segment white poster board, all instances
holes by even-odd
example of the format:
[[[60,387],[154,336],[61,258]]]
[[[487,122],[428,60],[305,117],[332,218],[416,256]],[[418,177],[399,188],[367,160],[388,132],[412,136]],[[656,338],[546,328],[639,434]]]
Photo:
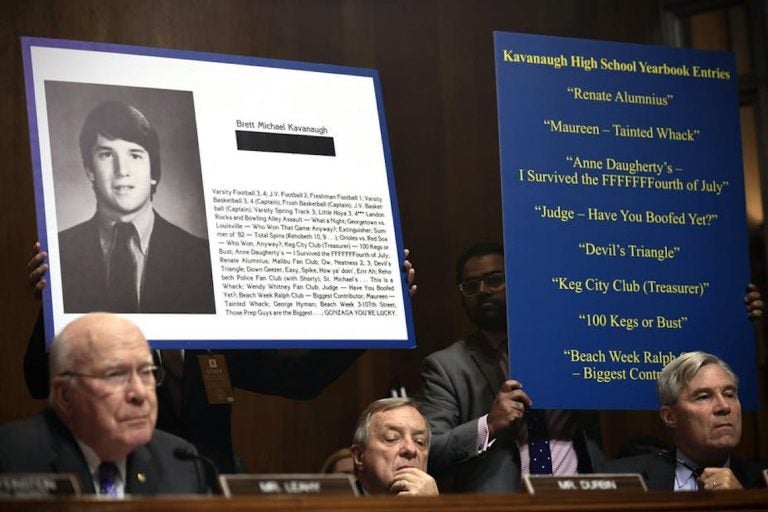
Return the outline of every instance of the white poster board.
[[[403,247],[378,74],[374,70],[138,47],[24,37],[23,46],[39,236],[51,263],[43,300],[47,340],[75,317],[94,310],[115,310],[137,323],[156,348],[315,348],[414,347],[410,303],[401,268]],[[147,151],[152,181],[150,200],[154,223],[142,245],[143,268],[139,270],[137,311],[111,309],[105,275],[110,255],[109,215],[110,203],[136,197],[145,185],[139,172],[117,170],[101,188],[92,171],[95,141],[81,141],[88,116],[109,102],[135,109],[157,133],[158,147]],[[132,145],[131,136],[102,134],[109,140],[128,140]]]

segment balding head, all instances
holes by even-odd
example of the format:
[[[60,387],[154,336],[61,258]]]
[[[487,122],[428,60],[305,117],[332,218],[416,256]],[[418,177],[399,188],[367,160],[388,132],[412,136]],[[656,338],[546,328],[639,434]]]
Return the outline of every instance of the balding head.
[[[50,351],[50,376],[55,376],[65,371],[72,370],[73,365],[87,363],[98,356],[96,351],[103,349],[112,341],[123,340],[135,340],[140,343],[146,344],[143,334],[135,324],[121,317],[108,313],[92,313],[80,317],[66,325],[58,335],[53,340]]]
[[[78,439],[93,449],[102,460],[120,460],[138,446],[150,440],[156,422],[157,406],[152,358],[147,341],[137,326],[125,319],[109,313],[92,313],[79,318],[67,325],[54,340],[51,349],[51,404],[63,422]]]

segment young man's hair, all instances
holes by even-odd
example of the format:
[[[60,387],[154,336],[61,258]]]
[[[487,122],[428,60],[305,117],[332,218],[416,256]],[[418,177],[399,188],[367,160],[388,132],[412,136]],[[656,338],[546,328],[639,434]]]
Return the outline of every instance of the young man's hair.
[[[503,258],[504,252],[503,246],[497,242],[479,242],[474,244],[462,252],[456,263],[456,284],[460,284],[462,281],[464,268],[468,260],[473,257],[497,254],[501,255]]]
[[[159,138],[155,129],[141,111],[134,107],[117,101],[108,101],[100,104],[89,113],[81,129],[79,142],[81,154],[84,166],[90,170],[92,163],[92,150],[96,143],[97,136],[101,135],[109,140],[122,139],[142,146],[148,153],[150,160],[150,172],[153,183],[151,189],[153,196],[161,175],[161,168],[159,144]]]

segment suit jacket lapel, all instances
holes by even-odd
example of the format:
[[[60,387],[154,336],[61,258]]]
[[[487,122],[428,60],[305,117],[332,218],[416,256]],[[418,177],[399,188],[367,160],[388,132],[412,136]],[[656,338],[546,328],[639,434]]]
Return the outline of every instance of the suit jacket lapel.
[[[50,427],[54,440],[55,451],[52,455],[51,464],[52,471],[56,473],[73,473],[80,479],[84,493],[95,493],[93,478],[83,455],[75,439],[61,422],[53,411],[49,409],[45,414],[46,420]]]
[[[656,455],[654,459],[656,465],[655,469],[643,472],[642,476],[646,479],[646,483],[649,489],[674,490],[675,486],[676,468],[676,461],[672,459]]]
[[[126,466],[126,493],[138,495],[148,495],[155,494],[159,483],[159,474],[155,464],[152,463],[152,455],[149,449],[145,446],[140,446],[129,455]]]
[[[82,486],[83,492],[92,494],[95,493],[93,478],[90,472],[82,454],[77,446],[60,445],[58,450],[51,463],[52,471],[56,473],[71,473],[76,475],[79,479]]]
[[[487,342],[480,332],[476,332],[467,339],[467,347],[471,357],[484,377],[487,384],[493,396],[495,396],[505,379],[499,363],[497,354],[489,347]]]

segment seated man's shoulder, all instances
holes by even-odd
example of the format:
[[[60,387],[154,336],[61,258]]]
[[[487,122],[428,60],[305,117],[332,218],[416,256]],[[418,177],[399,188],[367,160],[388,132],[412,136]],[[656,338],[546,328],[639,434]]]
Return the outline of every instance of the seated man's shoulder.
[[[45,414],[39,414],[32,417],[8,422],[0,425],[0,471],[37,471],[43,457],[47,461],[55,447],[60,447],[65,444],[64,440],[68,438],[64,427],[52,420],[48,420]]]
[[[195,447],[187,441],[177,436],[155,428],[151,440],[145,445],[134,450],[129,461],[133,470],[140,470],[151,467],[158,469],[157,479],[154,483],[156,487],[153,492],[168,494],[205,493],[207,489],[204,474],[204,458],[199,455]],[[137,491],[139,495],[145,492]]]
[[[599,469],[600,472],[609,473],[641,473],[649,467],[659,465],[674,465],[672,460],[660,456],[652,453],[648,453],[604,461]]]
[[[7,422],[0,425],[0,443],[4,444],[12,441],[12,438],[20,436],[30,436],[45,428],[45,423],[42,415],[36,415],[36,416]]]
[[[766,483],[761,473],[768,468],[768,461],[762,460],[732,460],[731,467],[734,473],[745,488],[766,488]]]
[[[193,444],[182,438],[174,434],[156,428],[153,433],[152,438],[149,444],[157,450],[159,450],[165,455],[170,455],[177,459],[182,460],[198,457],[197,451]]]

